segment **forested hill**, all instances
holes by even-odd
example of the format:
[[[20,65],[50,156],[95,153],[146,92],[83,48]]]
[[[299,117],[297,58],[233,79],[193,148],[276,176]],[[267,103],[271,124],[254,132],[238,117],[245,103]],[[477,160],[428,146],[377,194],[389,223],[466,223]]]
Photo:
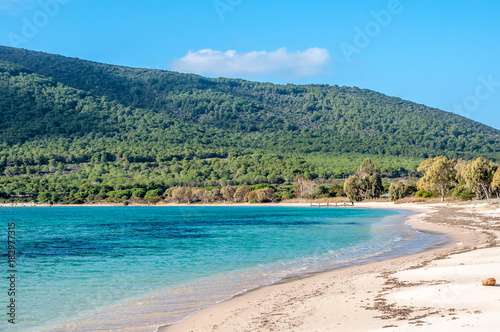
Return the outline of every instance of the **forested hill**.
[[[0,46],[0,87],[1,137],[0,166],[5,169],[14,164],[41,165],[52,159],[64,164],[87,163],[93,158],[108,162],[123,160],[135,163],[214,158],[241,158],[255,153],[272,154],[290,162],[289,170],[275,170],[281,176],[299,171],[321,176],[338,176],[354,170],[356,163],[366,155],[379,161],[386,172],[403,168],[413,171],[418,161],[430,156],[444,155],[469,159],[481,155],[494,160],[500,160],[500,131],[457,115],[360,88],[323,85],[279,85],[224,78],[212,79],[194,75],[158,70],[130,68],[103,64],[55,55]],[[237,165],[224,178],[236,180]]]

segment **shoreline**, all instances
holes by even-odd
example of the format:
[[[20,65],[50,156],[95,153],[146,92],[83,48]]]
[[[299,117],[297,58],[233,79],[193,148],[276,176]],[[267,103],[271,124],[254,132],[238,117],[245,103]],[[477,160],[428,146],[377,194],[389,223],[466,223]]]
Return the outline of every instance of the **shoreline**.
[[[0,203],[0,208],[5,207],[153,207],[244,207],[313,207],[318,208],[317,206],[311,206],[311,204],[326,204],[320,200],[313,200],[309,202],[305,200],[288,201],[280,202],[254,203],[243,202],[245,203],[229,203],[225,202],[213,203],[165,203],[150,205],[152,204],[133,204],[125,205],[120,203],[70,204],[56,204],[36,203],[32,202],[26,203]],[[331,205],[327,207],[323,205],[319,208],[368,208],[388,209],[421,211],[425,211],[427,207],[450,205],[456,206],[473,205],[479,205],[500,203],[500,199],[492,199],[490,200],[468,201],[467,202],[459,201],[449,201],[441,202],[433,201],[413,203],[407,203],[397,204],[389,200],[357,202],[353,205],[343,202],[338,202],[338,207],[334,202],[330,202]]]
[[[409,210],[416,214],[400,215],[402,220],[418,231],[443,233],[451,237],[451,241],[436,248],[431,246],[417,254],[404,254],[395,258],[387,257],[369,262],[356,262],[327,271],[291,277],[270,285],[266,285],[232,296],[228,299],[196,310],[179,322],[162,325],[148,325],[158,331],[178,332],[193,331],[322,331],[332,330],[367,331],[432,330],[438,326],[444,330],[464,326],[480,326],[482,331],[495,331],[495,313],[488,309],[500,305],[500,287],[493,288],[480,286],[482,279],[493,277],[499,280],[500,262],[500,251],[498,247],[500,235],[500,204],[496,201],[468,203],[415,203],[395,204],[391,202],[369,202],[357,203],[353,208]],[[200,206],[237,207],[310,207],[309,202],[266,204],[228,204],[187,205],[178,204],[158,205],[155,207],[191,207]],[[460,269],[454,274],[469,277],[476,261],[492,263],[478,270],[475,281],[466,284],[450,275],[436,273],[440,278],[430,275],[428,271],[439,269]],[[468,296],[472,288],[474,293],[490,291],[490,296],[480,305],[439,298],[444,294]],[[420,293],[424,293],[432,300],[426,301],[418,298]],[[449,261],[454,263],[450,266],[439,266]],[[104,205],[75,205],[79,207]],[[435,306],[435,301],[440,302],[440,306]],[[435,292],[429,295],[430,290]]]
[[[78,204],[53,204],[29,202],[25,203],[0,203],[0,207],[213,207],[211,206],[220,207],[242,206],[257,207],[265,207],[270,206],[275,207],[279,206],[292,207],[308,207],[312,204],[327,204],[318,200],[309,202],[306,200],[302,199],[300,200],[296,200],[280,202],[254,203],[243,202],[239,203],[234,202],[232,203],[225,202],[209,203],[194,203],[190,204],[186,203],[168,203],[164,202],[157,204],[133,204],[125,205],[122,203],[96,203],[88,204],[90,203]],[[334,207],[356,207],[359,204],[372,204],[372,202],[364,203],[364,202],[353,205],[340,205],[345,202],[338,202],[339,205]],[[373,202],[376,204],[389,204],[394,205],[393,202],[387,201]],[[334,203],[330,202],[332,208]],[[320,207],[325,208],[325,205]]]
[[[475,228],[470,225],[456,225],[437,220],[443,214],[449,214],[451,210],[468,209],[468,205],[448,204],[400,204],[373,202],[375,203],[359,203],[353,208],[377,208],[411,210],[418,213],[409,216],[407,223],[417,230],[443,233],[451,237],[450,243],[415,254],[345,267],[263,287],[241,294],[223,302],[209,306],[193,313],[182,321],[175,324],[157,328],[159,332],[210,331],[245,331],[249,330],[270,331],[320,331],[332,329],[355,331],[378,330],[397,330],[403,321],[406,328],[425,326],[425,317],[435,321],[439,310],[430,306],[425,310],[413,310],[404,305],[399,310],[396,304],[388,302],[385,297],[396,294],[402,283],[394,280],[394,275],[400,272],[418,270],[451,256],[479,251],[488,246],[495,248],[493,236],[498,239],[498,233],[492,234],[487,229]],[[392,293],[387,290],[392,281],[395,285]],[[409,312],[420,312],[413,320]],[[309,206],[308,202],[297,206]],[[406,313],[403,317],[398,312]]]

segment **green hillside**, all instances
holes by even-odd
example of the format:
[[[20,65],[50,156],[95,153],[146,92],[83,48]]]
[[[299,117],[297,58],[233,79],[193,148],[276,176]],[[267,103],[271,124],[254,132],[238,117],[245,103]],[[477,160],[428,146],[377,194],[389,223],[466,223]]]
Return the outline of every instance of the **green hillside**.
[[[323,85],[278,85],[223,78],[215,79],[160,70],[138,69],[108,65],[43,53],[0,46],[0,170],[4,191],[29,194],[52,189],[48,184],[58,183],[62,190],[79,190],[86,185],[101,190],[103,186],[115,187],[139,186],[165,189],[178,184],[204,186],[266,182],[277,183],[292,181],[298,171],[312,178],[329,178],[342,177],[354,170],[364,158],[371,157],[386,176],[397,176],[415,172],[417,164],[424,158],[437,155],[469,159],[482,155],[493,160],[500,160],[500,131],[460,116],[363,89]]]

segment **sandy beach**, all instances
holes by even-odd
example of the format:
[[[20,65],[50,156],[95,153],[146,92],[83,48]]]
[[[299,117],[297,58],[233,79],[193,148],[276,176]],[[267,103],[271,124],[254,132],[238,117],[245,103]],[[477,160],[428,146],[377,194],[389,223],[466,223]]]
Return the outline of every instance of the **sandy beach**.
[[[256,290],[212,306],[195,313],[182,322],[159,330],[171,332],[204,331],[427,331],[447,331],[457,329],[463,331],[498,331],[498,316],[500,305],[500,289],[498,285],[491,287],[482,286],[481,281],[487,278],[500,279],[500,251],[498,237],[500,233],[500,209],[498,203],[477,202],[465,204],[411,204],[373,203],[357,204],[357,207],[407,209],[420,212],[410,218],[409,223],[417,229],[445,233],[452,237],[451,243],[441,248],[434,248],[422,253],[329,272]]]

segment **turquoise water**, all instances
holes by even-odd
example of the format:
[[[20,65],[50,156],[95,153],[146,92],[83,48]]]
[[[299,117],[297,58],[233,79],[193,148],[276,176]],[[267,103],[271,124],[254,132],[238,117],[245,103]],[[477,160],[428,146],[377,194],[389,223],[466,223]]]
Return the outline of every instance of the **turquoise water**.
[[[401,211],[340,208],[237,207],[53,207],[49,208],[0,208],[0,214],[6,239],[8,223],[16,222],[16,262],[16,325],[8,324],[4,313],[0,328],[16,331],[93,331],[98,329],[129,328],[138,331],[154,331],[159,325],[167,325],[182,319],[195,310],[259,286],[275,283],[285,278],[329,270],[341,266],[422,250],[442,240],[435,235],[417,232],[404,223]],[[0,301],[2,307],[6,309],[8,280],[2,278]],[[7,275],[7,248],[2,251],[4,271]]]

